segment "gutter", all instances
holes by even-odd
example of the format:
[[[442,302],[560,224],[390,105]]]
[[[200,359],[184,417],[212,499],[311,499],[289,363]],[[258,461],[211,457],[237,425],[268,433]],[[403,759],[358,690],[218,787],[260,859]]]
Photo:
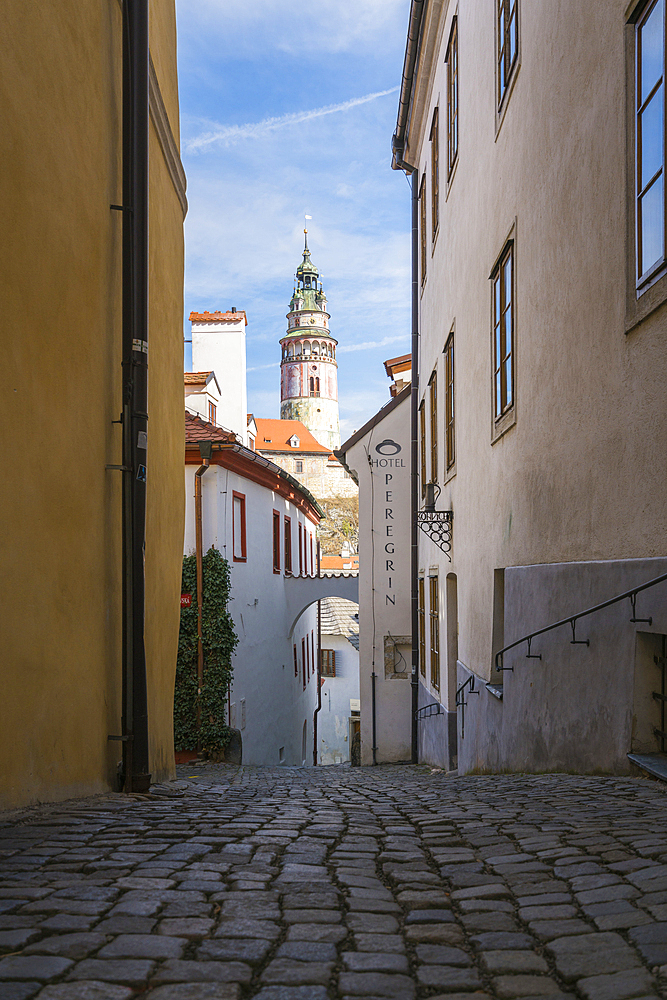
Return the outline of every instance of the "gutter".
[[[219,450],[230,450],[243,455],[243,457],[257,463],[275,473],[303,495],[315,509],[318,514],[322,519],[326,518],[326,514],[310,491],[297,480],[284,470],[257,452],[237,443],[235,444],[228,444],[222,443]]]
[[[407,128],[409,113],[411,105],[415,69],[418,55],[422,24],[427,0],[411,0],[411,8],[399,101],[396,129],[392,138],[392,169],[402,169],[410,173],[416,168],[404,161]]]

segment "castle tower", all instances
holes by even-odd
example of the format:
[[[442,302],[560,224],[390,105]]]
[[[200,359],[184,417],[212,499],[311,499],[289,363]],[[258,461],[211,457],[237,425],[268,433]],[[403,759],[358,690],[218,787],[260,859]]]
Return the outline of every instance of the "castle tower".
[[[340,446],[336,350],[337,342],[330,334],[326,297],[319,282],[319,271],[312,262],[307,242],[307,230],[304,230],[305,240],[303,259],[296,272],[296,282],[287,317],[288,323],[287,333],[281,340],[282,355],[281,366],[281,419],[299,420],[307,427],[318,442],[332,450]]]

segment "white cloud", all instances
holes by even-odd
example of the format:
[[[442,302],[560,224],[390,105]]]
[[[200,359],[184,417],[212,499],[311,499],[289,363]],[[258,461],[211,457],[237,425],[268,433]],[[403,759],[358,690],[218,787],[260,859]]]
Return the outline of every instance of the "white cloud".
[[[332,114],[346,111],[399,91],[399,86],[351,99],[347,101],[318,108],[289,113],[281,116],[268,118],[258,122],[239,125],[228,125],[212,123],[207,131],[188,140],[185,145],[187,152],[199,152],[213,145],[230,146],[242,140],[263,138],[273,131],[309,121]]]
[[[396,37],[404,41],[409,13],[409,0],[320,0],[306,9],[299,0],[208,0],[177,0],[180,24],[187,25],[193,42],[200,46],[207,41],[209,45],[217,41],[224,46],[225,57],[233,59],[270,48],[316,60],[320,52],[342,53],[362,51],[373,43]]]
[[[279,362],[273,362],[273,363],[262,365],[250,367],[246,369],[248,373],[258,371],[270,369],[279,367]]]
[[[377,348],[381,348],[400,341],[408,342],[408,337],[403,333],[398,335],[384,338],[378,341],[368,341],[356,344],[342,344],[338,349],[338,353],[343,352],[350,352],[373,349]]]

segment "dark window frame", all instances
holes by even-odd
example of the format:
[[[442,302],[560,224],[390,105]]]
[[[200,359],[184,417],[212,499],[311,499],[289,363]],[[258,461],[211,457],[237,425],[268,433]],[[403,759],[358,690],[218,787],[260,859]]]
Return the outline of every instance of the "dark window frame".
[[[320,668],[322,677],[336,677],[336,651],[332,649],[321,648],[320,653]]]
[[[500,114],[509,97],[520,63],[520,47],[519,0],[496,0],[496,27],[497,55],[496,70],[497,82],[496,105]],[[512,42],[514,47],[512,52]],[[512,23],[514,28],[512,32]]]
[[[431,223],[432,227],[431,238],[432,245],[435,244],[439,228],[439,113],[439,108],[437,105],[433,112],[430,134],[431,152]]]
[[[492,324],[493,378],[492,382],[493,418],[496,425],[515,407],[516,391],[515,369],[516,363],[516,293],[514,240],[510,239],[506,244],[491,274],[492,304]],[[507,298],[507,276],[506,269],[509,262],[510,268],[510,277],[509,286],[510,294],[509,305]],[[508,348],[508,315],[509,317],[509,351]]]
[[[667,21],[665,14],[665,0],[650,0],[641,10],[635,24],[634,125],[635,212],[635,266],[636,286],[640,295],[643,288],[655,280],[658,275],[664,271],[667,265],[667,201],[665,189],[665,160],[667,148],[667,106],[665,96],[666,91]],[[662,41],[662,73],[646,95],[642,93],[643,62],[642,43],[642,31],[658,6],[662,7],[663,22]],[[662,255],[643,269],[643,202],[656,185],[662,185]],[[663,132],[662,139],[662,156],[659,168],[643,183],[642,148],[643,144],[642,125],[643,119],[650,106],[656,98],[661,107]]]
[[[421,286],[425,283],[427,271],[427,231],[426,192],[426,172],[423,173],[419,191],[420,240]]]
[[[422,499],[425,495],[427,479],[426,446],[426,427],[425,404],[425,399],[422,399],[419,408],[420,438],[420,469],[421,489]]]
[[[446,55],[447,71],[447,142],[448,164],[448,181],[451,180],[458,159],[459,117],[459,96],[458,57],[458,26],[456,15],[453,19]]]
[[[281,518],[280,512],[273,509],[273,516],[272,526],[273,534],[273,574],[279,574],[281,570],[281,560],[280,556],[281,542],[280,522]]]
[[[428,383],[429,389],[430,438],[430,483],[438,483],[438,439],[437,412],[438,408],[437,403],[437,367],[432,373]]]
[[[454,331],[452,330],[446,342],[444,350],[445,361],[445,458],[446,472],[450,472],[454,465],[456,460],[455,435],[455,362]]]
[[[429,611],[430,633],[430,683],[436,690],[440,691],[440,644],[438,575],[429,576]]]
[[[291,517],[285,515],[284,520],[284,570],[286,575],[292,575],[292,549],[291,526]]]
[[[420,673],[425,679],[426,675],[426,633],[425,610],[425,581],[423,576],[418,577],[418,614],[419,636],[419,663]]]
[[[234,562],[247,562],[246,531],[246,495],[239,492],[233,491],[232,494],[232,553]],[[237,557],[236,550],[236,534],[235,501],[240,501],[240,520],[241,536],[240,543],[241,555]]]
[[[213,402],[209,400],[208,405],[208,422],[214,425],[216,424],[217,411],[217,407]]]

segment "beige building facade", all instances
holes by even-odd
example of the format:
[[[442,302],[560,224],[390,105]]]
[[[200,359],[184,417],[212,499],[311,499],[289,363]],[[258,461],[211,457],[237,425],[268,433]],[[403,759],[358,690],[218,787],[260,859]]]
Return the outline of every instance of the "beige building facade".
[[[418,348],[419,508],[430,499],[425,486],[433,482],[436,510],[452,512],[451,550],[446,552],[420,531],[418,570],[421,621],[420,706],[440,702],[445,714],[424,715],[418,722],[420,759],[461,770],[629,770],[628,752],[662,753],[665,749],[664,688],[667,588],[664,582],[628,599],[536,638],[503,654],[503,672],[495,671],[494,654],[523,636],[584,611],[666,573],[667,465],[666,335],[667,331],[664,179],[665,1],[549,4],[532,0],[413,0],[394,150],[394,166],[414,171],[416,231],[415,247]]]
[[[0,503],[3,519],[1,640],[3,672],[2,723],[0,727],[0,807],[98,793],[115,787],[122,743],[107,740],[121,734],[122,584],[121,473],[121,442],[122,212],[110,209],[122,201],[122,3],[84,4],[61,0],[56,4],[27,4],[22,0],[8,0],[3,6],[3,56],[0,68],[0,139],[3,183],[0,282],[2,288],[6,390],[2,395],[3,469]],[[173,775],[173,693],[178,632],[184,501],[183,481],[182,310],[185,179],[178,153],[179,131],[174,0],[151,0],[150,6],[149,261],[150,380],[148,406],[145,635],[148,693],[149,766],[154,782]]]

